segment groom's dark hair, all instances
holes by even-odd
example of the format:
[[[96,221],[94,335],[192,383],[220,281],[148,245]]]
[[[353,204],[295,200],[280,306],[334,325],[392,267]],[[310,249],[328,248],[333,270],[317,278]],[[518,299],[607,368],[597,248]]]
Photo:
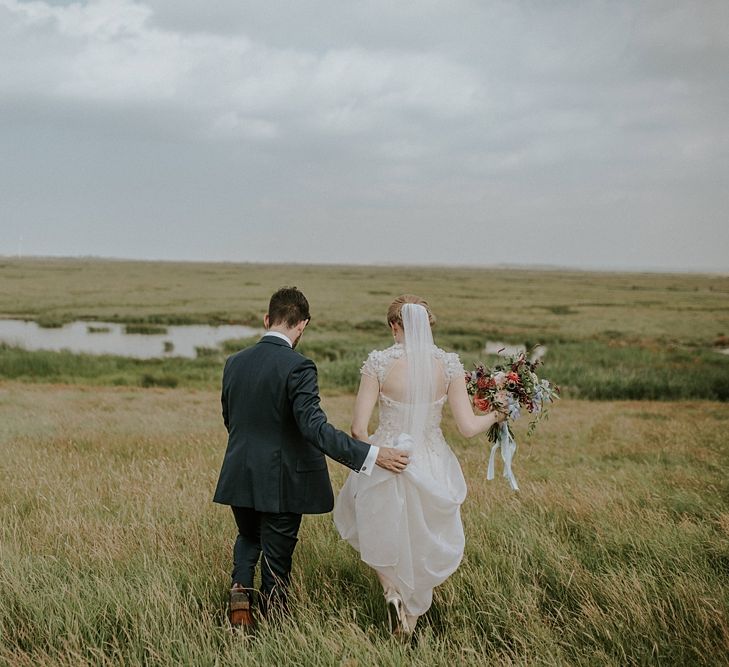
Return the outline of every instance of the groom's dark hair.
[[[309,304],[304,294],[295,287],[283,287],[273,294],[270,300],[268,310],[269,326],[279,325],[284,323],[290,328],[296,326],[299,322],[310,319],[309,308]]]

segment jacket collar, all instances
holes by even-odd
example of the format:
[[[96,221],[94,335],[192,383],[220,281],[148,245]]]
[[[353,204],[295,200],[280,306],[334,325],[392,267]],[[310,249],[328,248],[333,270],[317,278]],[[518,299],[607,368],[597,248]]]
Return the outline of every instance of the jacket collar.
[[[260,339],[259,343],[268,343],[292,349],[292,346],[285,340],[277,336],[269,334],[264,334],[264,336]]]

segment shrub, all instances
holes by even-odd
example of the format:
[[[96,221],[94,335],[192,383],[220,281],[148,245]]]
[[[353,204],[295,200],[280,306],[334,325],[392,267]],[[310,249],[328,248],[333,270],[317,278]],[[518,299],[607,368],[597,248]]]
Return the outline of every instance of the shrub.
[[[162,387],[173,388],[178,386],[179,382],[177,376],[167,375],[161,375],[157,376],[149,373],[144,373],[140,379],[140,386],[147,388],[152,387]]]
[[[165,334],[169,331],[166,326],[154,324],[136,323],[125,325],[125,334],[146,334],[148,335]]]

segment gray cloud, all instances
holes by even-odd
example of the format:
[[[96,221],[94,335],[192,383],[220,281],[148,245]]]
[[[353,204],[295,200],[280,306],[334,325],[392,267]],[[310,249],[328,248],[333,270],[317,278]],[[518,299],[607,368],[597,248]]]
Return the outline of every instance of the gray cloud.
[[[26,253],[244,260],[476,263],[542,263],[602,267],[728,269],[729,139],[728,4],[716,1],[669,5],[659,2],[422,2],[418,3],[252,2],[222,0],[204,8],[187,0],[56,2],[0,0],[0,177],[2,184],[0,253],[12,254],[21,235]]]

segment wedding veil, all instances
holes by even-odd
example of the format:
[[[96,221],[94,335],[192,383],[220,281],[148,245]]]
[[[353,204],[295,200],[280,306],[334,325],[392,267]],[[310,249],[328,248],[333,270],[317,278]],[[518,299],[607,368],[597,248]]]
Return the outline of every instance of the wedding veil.
[[[404,431],[410,435],[416,443],[422,441],[428,416],[435,398],[435,372],[433,352],[433,339],[427,310],[420,304],[407,303],[402,306],[401,312],[404,334],[404,343],[408,369],[407,402],[404,421]]]

